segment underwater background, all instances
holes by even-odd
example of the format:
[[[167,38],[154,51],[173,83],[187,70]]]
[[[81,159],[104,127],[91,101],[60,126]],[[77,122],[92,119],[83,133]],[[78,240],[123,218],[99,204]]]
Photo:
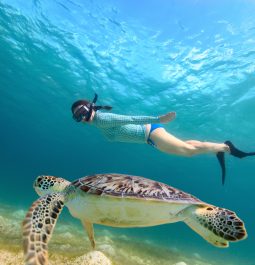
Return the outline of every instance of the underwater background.
[[[177,111],[176,119],[164,127],[176,136],[186,140],[192,139],[222,142],[231,140],[243,150],[255,151],[255,0],[206,0],[93,0],[70,0],[24,1],[0,0],[0,149],[0,207],[3,218],[5,214],[12,218],[8,209],[26,210],[37,197],[32,187],[32,183],[37,175],[45,174],[64,177],[71,181],[88,174],[113,172],[138,175],[163,182],[189,193],[209,203],[235,211],[245,223],[248,234],[247,240],[232,244],[228,249],[219,249],[212,246],[182,223],[135,229],[121,229],[96,226],[96,236],[108,231],[118,242],[129,237],[128,245],[138,241],[141,247],[149,241],[159,248],[154,250],[159,256],[173,250],[191,257],[196,256],[215,264],[255,265],[255,227],[254,223],[255,205],[255,157],[240,160],[226,155],[227,171],[226,185],[222,187],[220,168],[214,155],[201,155],[190,158],[166,155],[147,145],[107,142],[96,128],[77,123],[73,120],[70,109],[73,102],[81,98],[93,99],[95,91],[99,96],[98,104],[113,106],[113,113],[136,115],[159,115],[171,111]],[[65,211],[60,220],[82,231],[82,226]],[[7,242],[2,233],[1,247]],[[146,255],[152,254],[151,248]]]

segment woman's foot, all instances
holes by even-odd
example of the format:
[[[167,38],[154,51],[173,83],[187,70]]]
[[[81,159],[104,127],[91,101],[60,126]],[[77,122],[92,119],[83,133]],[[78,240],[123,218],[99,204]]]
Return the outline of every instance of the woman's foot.
[[[209,148],[210,148],[210,152],[217,153],[215,154],[219,153],[217,152],[230,153],[230,149],[229,146],[224,143],[223,144],[217,143],[210,143],[204,142],[203,144]]]
[[[216,153],[216,156],[220,164],[221,169],[222,173],[222,185],[226,184],[225,183],[226,174],[225,159],[225,152],[230,153],[230,147],[225,143],[223,144],[219,144],[221,149]]]

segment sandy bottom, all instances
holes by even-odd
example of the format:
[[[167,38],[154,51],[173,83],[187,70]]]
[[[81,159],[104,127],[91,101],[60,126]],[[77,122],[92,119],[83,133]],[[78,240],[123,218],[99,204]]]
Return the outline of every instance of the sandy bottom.
[[[127,265],[216,265],[216,263],[209,263],[196,255],[187,256],[177,250],[158,246],[154,243],[147,241],[135,241],[125,235],[115,234],[105,229],[96,232],[97,251],[92,251],[87,237],[82,228],[69,223],[65,223],[60,220],[57,224],[53,236],[49,245],[49,257],[50,265]],[[21,229],[21,224],[26,212],[21,209],[16,209],[4,205],[0,205],[0,265],[19,265],[23,264]]]

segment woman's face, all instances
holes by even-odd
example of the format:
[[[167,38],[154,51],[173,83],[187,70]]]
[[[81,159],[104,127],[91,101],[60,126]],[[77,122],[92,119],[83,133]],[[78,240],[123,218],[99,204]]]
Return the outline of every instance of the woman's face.
[[[84,105],[80,105],[76,107],[73,113],[73,118],[78,122],[82,122],[86,121],[86,120],[90,114],[90,110],[88,106]]]
[[[95,112],[93,109],[92,112],[90,119],[87,121],[86,122],[86,118],[82,119],[82,121],[80,122],[84,123],[88,123],[92,122],[94,118]]]

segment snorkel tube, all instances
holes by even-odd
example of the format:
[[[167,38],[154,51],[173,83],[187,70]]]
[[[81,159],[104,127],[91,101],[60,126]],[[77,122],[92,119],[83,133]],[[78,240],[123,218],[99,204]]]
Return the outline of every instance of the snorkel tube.
[[[95,106],[96,108],[95,104],[98,98],[98,96],[95,92],[94,98],[91,104],[90,103],[89,111],[86,116],[86,119],[84,120],[89,121],[90,120],[92,113],[93,109],[97,110],[96,109]]]

